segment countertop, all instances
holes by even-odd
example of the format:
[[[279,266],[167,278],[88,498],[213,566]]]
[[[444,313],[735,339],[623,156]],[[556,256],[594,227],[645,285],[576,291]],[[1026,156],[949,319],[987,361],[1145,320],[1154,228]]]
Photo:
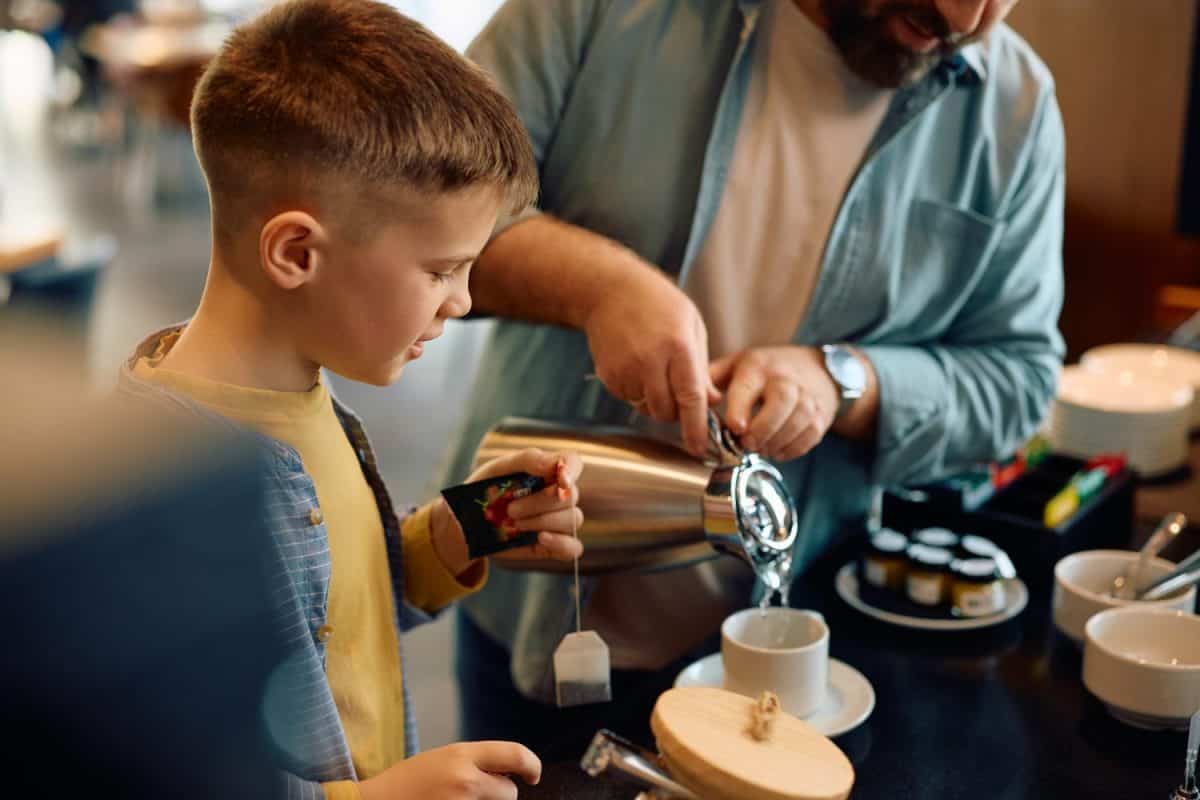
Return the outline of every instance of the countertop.
[[[854,554],[842,547],[818,563],[793,590],[793,606],[821,609],[831,626],[831,655],[857,668],[872,682],[878,701],[872,716],[858,728],[834,740],[850,758],[857,772],[853,798],[900,800],[1006,799],[1025,800],[1167,798],[1182,776],[1186,733],[1141,731],[1115,721],[1081,683],[1081,650],[1055,631],[1050,621],[1050,596],[1032,595],[1028,609],[1017,619],[988,630],[950,634],[900,629],[865,617],[836,597],[832,575]],[[1174,483],[1145,486],[1138,489],[1136,544],[1165,511],[1181,510],[1200,523],[1200,439],[1192,447],[1193,471]],[[548,764],[539,787],[522,787],[520,796],[532,800],[632,800],[636,790],[590,779],[573,762]],[[1200,545],[1200,526],[1194,524],[1167,553],[1177,558]]]

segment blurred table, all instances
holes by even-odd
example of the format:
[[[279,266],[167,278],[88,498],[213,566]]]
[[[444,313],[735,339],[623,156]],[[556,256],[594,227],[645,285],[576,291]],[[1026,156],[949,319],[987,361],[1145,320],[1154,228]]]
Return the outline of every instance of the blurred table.
[[[26,31],[40,35],[55,28],[61,21],[63,16],[61,8],[51,0],[0,0],[0,28]]]
[[[139,113],[184,127],[188,127],[191,98],[195,85],[206,66],[216,54],[232,27],[225,21],[197,21],[185,24],[154,24],[120,20],[93,28],[82,41],[83,52],[101,62],[106,74],[116,87],[128,95]]]
[[[1050,597],[1035,595],[1021,617],[991,630],[949,634],[902,629],[869,619],[847,606],[833,591],[833,574],[855,554],[844,546],[820,561],[793,590],[793,606],[821,609],[831,626],[831,655],[857,668],[872,682],[878,699],[874,713],[861,727],[834,740],[855,765],[856,783],[852,797],[867,800],[1022,800],[1166,798],[1179,782],[1187,735],[1179,732],[1146,732],[1115,721],[1081,683],[1082,651],[1055,631],[1050,620]],[[519,796],[533,800],[632,800],[637,791],[587,778],[575,762],[548,764],[540,787],[522,787]],[[1168,510],[1182,510],[1200,523],[1200,440],[1193,443],[1193,471],[1179,482],[1141,488],[1138,500],[1139,520],[1155,521]],[[1172,547],[1176,558],[1200,546],[1200,526],[1194,525]]]
[[[63,232],[56,227],[48,226],[38,230],[18,230],[0,225],[0,275],[15,272],[48,260],[56,255],[63,242]]]

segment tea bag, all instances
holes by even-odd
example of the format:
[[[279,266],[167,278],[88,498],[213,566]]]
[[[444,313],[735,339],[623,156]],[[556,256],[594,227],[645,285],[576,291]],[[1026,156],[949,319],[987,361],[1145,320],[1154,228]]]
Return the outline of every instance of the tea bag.
[[[556,698],[558,707],[563,708],[596,703],[608,702],[612,700],[609,650],[602,638],[594,631],[581,631],[581,595],[578,557],[574,564],[574,588],[576,611],[576,632],[566,635],[555,651],[553,659],[556,687]],[[572,532],[577,539],[578,534],[573,521]]]

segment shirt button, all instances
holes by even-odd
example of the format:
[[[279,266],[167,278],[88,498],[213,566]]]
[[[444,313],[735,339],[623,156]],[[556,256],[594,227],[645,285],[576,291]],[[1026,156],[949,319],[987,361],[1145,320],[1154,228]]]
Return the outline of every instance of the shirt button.
[[[310,525],[315,526],[320,525],[323,521],[323,514],[319,508],[313,508],[310,512],[308,519],[309,519]]]
[[[333,627],[327,624],[322,626],[317,630],[316,638],[322,643],[327,643],[333,635]]]

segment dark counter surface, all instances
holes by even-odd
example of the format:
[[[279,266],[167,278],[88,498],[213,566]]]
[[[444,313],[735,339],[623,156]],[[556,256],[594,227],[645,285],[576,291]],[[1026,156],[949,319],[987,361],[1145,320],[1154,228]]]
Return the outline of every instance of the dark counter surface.
[[[1182,777],[1186,733],[1141,731],[1115,721],[1081,684],[1081,650],[1055,631],[1050,620],[1050,596],[1035,594],[1021,617],[993,629],[955,634],[900,629],[868,618],[848,607],[833,591],[833,573],[854,554],[842,548],[814,566],[793,588],[793,606],[822,610],[831,628],[831,655],[859,669],[874,685],[878,703],[871,717],[858,728],[834,740],[852,760],[857,774],[853,797],[868,800],[1026,800],[1167,798]],[[541,786],[521,789],[522,799],[632,800],[636,791],[590,779],[573,762],[547,764]],[[1189,479],[1178,484],[1139,491],[1139,531],[1132,545],[1145,536],[1163,500],[1200,498],[1200,470],[1194,468]],[[1200,545],[1197,517],[1193,525],[1166,554],[1176,559]],[[1200,469],[1200,442],[1194,443],[1193,462]]]

